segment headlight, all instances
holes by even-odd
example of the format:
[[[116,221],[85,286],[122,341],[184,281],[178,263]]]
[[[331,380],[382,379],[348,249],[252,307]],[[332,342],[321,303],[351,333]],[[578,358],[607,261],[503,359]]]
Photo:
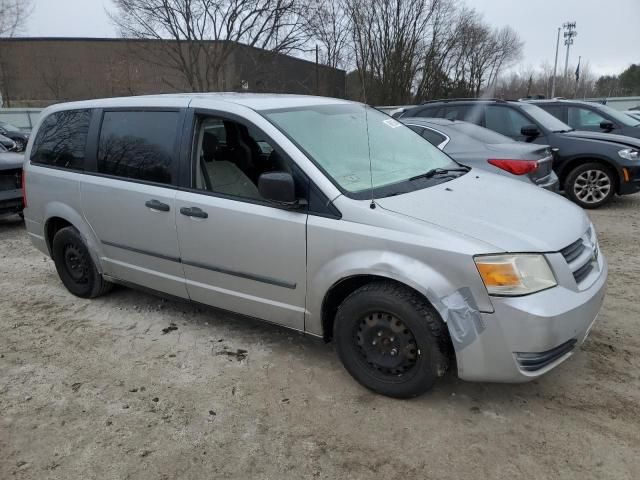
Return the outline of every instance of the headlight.
[[[534,293],[557,285],[555,277],[544,255],[538,254],[507,254],[503,255],[482,255],[474,258],[476,265],[489,294],[507,296],[519,296]]]
[[[631,148],[627,148],[622,150],[621,149],[618,153],[618,154],[621,158],[629,160],[639,160],[640,158],[640,151]]]

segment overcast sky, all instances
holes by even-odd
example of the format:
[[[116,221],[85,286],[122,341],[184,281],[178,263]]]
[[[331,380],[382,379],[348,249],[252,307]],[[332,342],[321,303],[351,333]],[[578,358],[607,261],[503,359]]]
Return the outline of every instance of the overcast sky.
[[[554,59],[557,28],[567,21],[576,21],[578,34],[571,52],[570,62],[575,64],[580,55],[596,74],[619,73],[632,63],[640,63],[640,0],[466,0],[467,5],[475,8],[484,15],[486,21],[495,26],[509,25],[518,31],[525,43],[522,67],[537,67],[545,61],[551,64]],[[105,7],[110,7],[110,0],[35,0],[35,10],[28,23],[26,35],[34,36],[114,37],[116,33],[105,12]],[[561,38],[560,67],[564,64],[564,51]]]

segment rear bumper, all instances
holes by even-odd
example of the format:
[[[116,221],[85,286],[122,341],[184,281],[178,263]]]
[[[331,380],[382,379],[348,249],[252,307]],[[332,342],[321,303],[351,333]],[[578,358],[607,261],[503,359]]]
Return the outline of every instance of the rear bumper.
[[[589,288],[579,291],[560,286],[532,295],[521,297],[493,297],[494,313],[481,313],[484,329],[472,343],[456,353],[459,377],[465,380],[518,383],[529,381],[546,373],[571,356],[575,349],[583,343],[596,319],[604,298],[608,269],[605,258],[601,258],[600,275]]]
[[[559,192],[559,180],[555,172],[551,170],[551,173],[545,177],[536,180],[535,183],[538,187],[557,193]]]

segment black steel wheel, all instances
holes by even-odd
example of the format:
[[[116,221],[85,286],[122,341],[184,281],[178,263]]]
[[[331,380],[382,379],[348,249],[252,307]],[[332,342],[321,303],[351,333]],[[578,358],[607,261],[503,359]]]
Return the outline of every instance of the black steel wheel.
[[[334,337],[338,354],[346,369],[358,382],[377,393],[398,398],[414,397],[430,389],[438,378],[444,374],[448,366],[448,351],[449,341],[446,327],[433,307],[419,293],[393,282],[380,281],[368,284],[350,294],[339,307],[334,324]]]
[[[59,276],[66,288],[74,295],[84,298],[93,298],[105,293],[110,289],[112,284],[103,279],[101,274],[99,273],[79,232],[74,227],[67,227],[59,230],[54,236],[52,244],[52,256]]]

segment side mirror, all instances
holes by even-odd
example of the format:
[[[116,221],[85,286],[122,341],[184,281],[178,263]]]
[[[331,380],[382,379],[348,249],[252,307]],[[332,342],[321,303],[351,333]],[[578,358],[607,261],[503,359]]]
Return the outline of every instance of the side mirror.
[[[614,129],[616,127],[615,126],[612,122],[607,120],[603,120],[600,124],[600,128],[603,130],[610,131]]]
[[[261,196],[266,200],[286,206],[294,207],[298,205],[295,194],[295,185],[294,180],[291,174],[287,172],[277,171],[279,172],[266,172],[261,174],[258,180],[258,189]]]
[[[533,124],[529,124],[531,125],[526,125],[521,128],[521,135],[528,138],[534,138],[539,136],[540,135],[540,131],[538,127]]]

